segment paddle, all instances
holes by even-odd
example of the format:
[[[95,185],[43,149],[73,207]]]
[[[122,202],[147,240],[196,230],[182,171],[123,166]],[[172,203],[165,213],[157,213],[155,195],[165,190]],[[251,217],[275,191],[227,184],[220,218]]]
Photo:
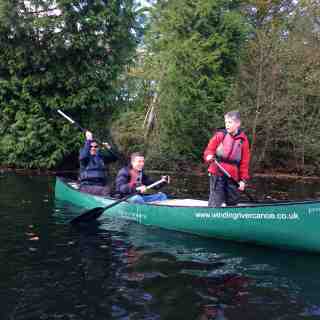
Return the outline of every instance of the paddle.
[[[223,174],[227,176],[231,181],[239,187],[240,186],[239,182],[234,179],[226,169],[224,169],[224,167],[215,159],[214,158],[214,162]],[[256,202],[246,190],[244,190],[244,192],[249,199],[250,201],[255,202]]]
[[[88,130],[82,127],[75,121],[59,109],[58,108],[57,112],[71,123],[77,127],[80,131],[85,132]],[[114,151],[109,147],[108,148],[109,152],[113,154],[116,158],[119,158],[119,155],[116,155]],[[102,143],[98,140],[95,140],[99,143]],[[122,158],[121,159],[122,161]]]
[[[76,126],[83,132],[87,131],[78,124],[78,123],[68,116],[63,112],[59,109],[56,111],[62,116],[68,120],[68,121]]]
[[[138,194],[139,192],[137,191],[132,194],[128,195],[125,197],[120,199],[105,207],[96,207],[85,212],[79,216],[75,218],[70,221],[71,224],[77,224],[83,222],[89,222],[96,219],[103,214],[103,212],[121,203]],[[166,181],[165,179],[161,179],[157,181],[148,186],[146,186],[146,190],[150,189]]]

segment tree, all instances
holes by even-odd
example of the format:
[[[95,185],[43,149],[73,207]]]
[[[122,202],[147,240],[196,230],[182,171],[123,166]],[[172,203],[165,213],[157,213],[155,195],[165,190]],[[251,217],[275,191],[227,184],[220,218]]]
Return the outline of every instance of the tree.
[[[316,165],[319,154],[316,145],[320,137],[315,129],[319,123],[319,96],[318,92],[319,82],[319,23],[317,19],[319,7],[309,2],[296,2],[294,7],[285,5],[281,6],[278,1],[271,1],[265,17],[259,15],[259,19],[264,23],[257,24],[258,28],[248,43],[242,60],[239,78],[233,92],[234,96],[230,99],[230,103],[241,110],[248,126],[252,144],[253,162],[255,167],[265,167],[282,166],[288,168],[290,163],[294,170],[305,171],[307,163]],[[273,7],[274,2],[277,2],[278,13]]]
[[[156,106],[158,117],[158,124],[159,140],[156,147],[160,147],[160,152],[169,159],[180,159],[200,158],[205,144],[212,133],[213,129],[221,124],[223,114],[225,110],[224,101],[229,91],[238,67],[239,53],[247,31],[247,26],[239,11],[240,1],[224,0],[177,0],[175,1],[158,1],[151,13],[150,29],[145,41],[147,52],[146,69],[154,84],[154,91],[157,95]]]
[[[0,104],[1,112],[0,116],[1,128],[0,147],[1,153],[0,162],[21,167],[54,167],[68,154],[79,148],[79,137],[63,119],[57,119],[55,110],[60,108],[69,112],[85,126],[112,114],[116,106],[117,87],[116,81],[123,68],[131,59],[136,46],[137,14],[132,0],[94,0],[90,1],[58,0],[38,0],[22,1],[0,0]]]
[[[319,158],[320,154],[318,143],[320,139],[320,134],[318,128],[320,121],[320,110],[319,106],[320,100],[319,88],[320,84],[320,40],[319,1],[310,1],[305,4],[301,3],[290,20],[291,29],[283,50],[284,54],[283,64],[287,77],[289,101],[287,108],[289,109],[288,124],[286,137],[288,148],[287,152],[294,161],[296,168],[304,173],[308,173],[310,165],[314,167],[320,166]]]

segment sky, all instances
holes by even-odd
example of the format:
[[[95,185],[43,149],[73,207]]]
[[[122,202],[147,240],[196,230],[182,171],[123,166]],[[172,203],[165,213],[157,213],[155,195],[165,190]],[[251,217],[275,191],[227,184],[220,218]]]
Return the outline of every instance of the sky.
[[[149,5],[151,5],[150,2],[154,2],[154,0],[149,1],[151,0],[135,0],[140,3],[141,7],[151,6]]]

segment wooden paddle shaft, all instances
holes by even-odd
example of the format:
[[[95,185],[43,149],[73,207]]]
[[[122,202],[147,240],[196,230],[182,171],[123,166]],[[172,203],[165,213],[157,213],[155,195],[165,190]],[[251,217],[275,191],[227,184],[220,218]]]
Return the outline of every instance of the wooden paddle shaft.
[[[239,183],[232,177],[228,171],[224,169],[222,165],[215,159],[214,161],[215,163],[218,167],[227,177],[231,179],[239,186]]]
[[[86,132],[87,130],[82,127],[75,121],[59,109],[58,108],[57,112],[71,123],[78,127],[82,132]],[[98,139],[94,139],[99,143],[104,143]],[[114,152],[109,148],[108,148],[110,152],[114,154]]]
[[[76,122],[68,116],[59,109],[56,111],[70,122],[73,124]]]
[[[85,132],[86,130],[83,128],[75,121],[59,109],[58,108],[57,112],[71,123],[77,126],[81,131]]]
[[[165,179],[161,179],[147,186],[146,185],[146,189],[150,189],[166,181]]]
[[[230,179],[239,187],[240,187],[240,186],[239,182],[234,179],[227,170],[225,170],[219,162],[215,159],[214,160],[215,163],[221,171]],[[257,202],[257,200],[254,200],[249,193],[245,190],[243,190],[245,194],[246,194],[250,201],[255,202]]]
[[[75,121],[70,117],[64,113],[64,112],[59,109],[58,108],[57,112],[71,123],[73,124],[81,130],[82,132],[86,132],[88,130],[82,127]],[[115,153],[111,147],[110,148],[108,147],[109,152],[113,154],[116,158],[119,158],[121,162],[126,163],[126,162],[121,154]],[[101,142],[99,139],[95,139],[99,144],[103,143],[105,142]],[[108,145],[110,144],[108,143],[107,143]]]

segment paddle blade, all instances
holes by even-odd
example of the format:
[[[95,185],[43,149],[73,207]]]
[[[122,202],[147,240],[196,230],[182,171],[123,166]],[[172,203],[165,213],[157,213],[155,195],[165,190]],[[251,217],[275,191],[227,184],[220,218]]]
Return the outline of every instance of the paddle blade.
[[[75,224],[82,223],[82,222],[87,223],[95,220],[101,216],[105,210],[107,208],[103,207],[96,207],[92,209],[71,220],[70,222],[71,224]]]
[[[136,195],[138,193],[136,192],[133,193],[128,195],[121,199],[120,199],[105,207],[97,207],[90,210],[71,220],[70,222],[71,224],[75,224],[83,222],[90,222],[97,219],[99,217],[103,214],[103,212],[123,202]],[[147,189],[153,188],[155,186],[163,182],[163,179],[160,180],[148,186],[147,185]]]

